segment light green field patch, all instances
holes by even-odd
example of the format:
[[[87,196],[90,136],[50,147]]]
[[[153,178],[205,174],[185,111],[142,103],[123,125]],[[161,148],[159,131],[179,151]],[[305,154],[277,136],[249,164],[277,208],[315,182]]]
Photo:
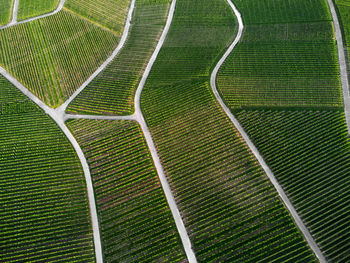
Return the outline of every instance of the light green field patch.
[[[12,16],[12,8],[14,1],[15,0],[0,0],[0,25],[3,25],[9,23]]]
[[[18,21],[37,16],[54,11],[57,7],[59,3],[59,0],[19,0],[18,19]]]

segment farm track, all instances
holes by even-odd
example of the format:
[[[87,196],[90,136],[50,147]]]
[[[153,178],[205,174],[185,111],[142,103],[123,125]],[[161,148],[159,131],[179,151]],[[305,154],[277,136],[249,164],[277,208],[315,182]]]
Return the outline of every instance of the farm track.
[[[20,21],[17,21],[17,16],[19,4],[19,0],[15,0],[15,2],[13,10],[13,15],[11,23],[8,24],[0,27],[0,30],[14,26],[19,24],[23,24],[40,19],[57,14],[58,12],[62,10],[63,7],[66,0],[60,0],[60,2],[57,8],[57,9],[52,12],[48,13],[38,16]]]
[[[154,52],[143,75],[136,92],[135,99],[135,114],[126,116],[114,116],[78,115],[66,114],[65,110],[69,104],[98,74],[104,70],[107,66],[118,54],[125,44],[130,28],[132,16],[135,6],[135,0],[132,0],[128,15],[121,40],[117,47],[112,54],[78,89],[74,94],[59,107],[56,110],[48,106],[25,87],[9,73],[0,66],[0,73],[25,95],[35,103],[58,124],[60,128],[67,137],[73,146],[77,154],[82,165],[87,186],[89,202],[91,213],[95,250],[96,262],[103,263],[101,240],[94,193],[91,176],[87,161],[78,143],[70,131],[65,124],[65,121],[69,119],[88,119],[111,120],[127,120],[136,121],[140,124],[150,151],[161,183],[181,239],[188,259],[190,263],[196,263],[197,261],[193,251],[192,246],[183,222],[175,201],[166,178],[155,147],[148,128],[145,122],[140,106],[140,97],[142,90],[147,78],[168,33],[173,17],[177,0],[173,0],[169,10],[168,18],[165,27]],[[18,22],[17,21],[1,27],[0,30],[12,26],[29,22],[49,16],[58,13],[63,7],[65,0],[61,0],[58,8],[53,12],[26,20]]]
[[[243,128],[225,104],[220,96],[216,86],[216,80],[217,74],[220,68],[229,55],[240,40],[243,33],[244,27],[242,17],[240,13],[231,1],[232,0],[227,0],[229,4],[237,18],[239,26],[237,35],[235,39],[218,63],[215,67],[211,75],[210,82],[212,90],[216,98],[223,109],[229,118],[235,126],[240,133],[254,155],[264,170],[266,174],[274,186],[293,218],[311,248],[321,263],[326,262],[325,258],[315,241],[299,216],[294,207],[288,198],[283,189],[278,182],[275,177],[273,173],[266,163],[261,155]],[[345,74],[346,76],[346,69]],[[345,58],[344,61],[345,64]]]
[[[333,0],[327,0],[332,15],[336,38],[338,51],[338,55],[340,70],[342,90],[343,91],[344,107],[345,114],[348,131],[348,132],[350,136],[350,98],[349,81],[348,76],[346,59],[343,39],[338,18],[337,13],[334,6]]]

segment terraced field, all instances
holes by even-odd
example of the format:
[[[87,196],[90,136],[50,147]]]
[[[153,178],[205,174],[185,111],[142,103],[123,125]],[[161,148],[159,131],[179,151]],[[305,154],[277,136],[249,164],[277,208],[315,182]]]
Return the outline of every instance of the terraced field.
[[[280,262],[284,261],[297,262],[312,262],[316,260],[269,181],[233,125],[216,102],[209,86],[210,71],[235,36],[235,19],[230,8],[225,1],[202,1],[178,0],[177,7],[172,25],[163,47],[153,67],[141,97],[141,105],[160,157],[199,262],[223,261],[230,262]]]
[[[18,21],[37,16],[48,13],[53,11],[57,8],[60,1],[61,0],[19,0],[18,19]]]
[[[3,25],[4,25],[10,22],[12,15],[12,8],[14,0],[0,0],[0,26]]]
[[[0,199],[1,206],[0,213],[0,227],[1,231],[0,244],[0,258],[2,262],[94,262],[94,249],[85,181],[80,163],[72,146],[54,122],[46,114],[8,82],[0,77],[0,131],[1,135],[0,146]]]
[[[165,23],[169,6],[169,0],[151,1],[141,0],[137,0],[132,21],[132,25],[130,33],[124,47],[115,59],[108,65],[106,69],[93,80],[73,101],[69,106],[67,111],[70,113],[89,114],[118,115],[128,115],[134,113],[134,94],[140,79],[144,71],[148,61],[154,50]]]
[[[310,7],[303,20],[299,17],[305,9],[305,4],[297,1],[288,2],[291,6],[286,9],[284,3],[276,2],[269,10],[292,10],[291,13],[280,13],[271,24],[266,24],[266,19],[258,16],[253,19],[250,14],[261,11],[261,7],[255,6],[256,1],[251,1],[235,1],[246,23],[246,30],[242,40],[233,51],[220,70],[217,81],[217,85],[225,101],[245,129],[272,170],[329,262],[349,262],[350,250],[348,232],[350,225],[350,220],[348,196],[349,182],[349,141],[343,109],[343,101],[336,45],[329,10],[318,8],[327,5],[327,0],[309,1]]]
[[[62,103],[108,58],[116,47],[120,39],[120,34],[105,29],[67,10],[64,10],[55,15],[38,20],[8,28],[0,31],[0,65],[3,67],[49,106],[56,107]],[[128,0],[124,1],[129,4]]]
[[[102,245],[105,262],[185,262],[186,258],[172,217],[146,144],[143,138],[142,132],[136,122],[128,121],[84,120],[84,119],[68,121],[68,126],[73,132],[81,146],[87,158],[91,171],[94,185],[101,230]]]

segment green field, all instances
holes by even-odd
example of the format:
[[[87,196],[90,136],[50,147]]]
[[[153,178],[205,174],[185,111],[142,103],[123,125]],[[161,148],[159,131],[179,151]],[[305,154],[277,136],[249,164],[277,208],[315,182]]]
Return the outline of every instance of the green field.
[[[45,14],[53,11],[57,8],[60,1],[61,0],[19,0],[18,19],[17,18],[18,21],[37,16]]]
[[[93,24],[67,11],[61,11],[58,14],[28,23],[22,24],[0,31],[0,64],[38,97],[50,106],[56,107],[63,103],[111,54],[118,44],[120,37]]]
[[[12,15],[12,8],[14,1],[15,0],[0,0],[0,26],[3,25],[4,25],[10,22]]]
[[[129,36],[123,48],[116,58],[108,65],[106,69],[93,80],[75,99],[68,107],[67,111],[71,113],[90,114],[119,115],[131,115],[134,111],[134,94],[148,61],[156,46],[165,24],[169,4],[168,0],[153,1],[141,0],[137,0],[132,20],[132,24]]]
[[[67,0],[64,7],[78,15],[88,20],[112,31],[117,34],[122,35],[128,9],[131,1],[125,0]]]
[[[217,85],[225,101],[244,127],[280,183],[329,262],[348,262],[350,251],[348,232],[350,227],[349,178],[349,158],[350,142],[348,138],[343,110],[343,102],[338,60],[333,25],[329,20],[330,14],[328,8],[323,10],[319,6],[327,6],[327,1],[313,1],[313,7],[306,13],[307,19],[301,20],[300,15],[305,9],[304,3],[297,1],[288,1],[297,12],[286,21],[286,14],[280,14],[273,23],[266,24],[266,19],[258,16],[251,23],[247,23],[243,38],[227,59],[218,74]],[[261,7],[252,5],[249,9],[240,9],[244,20],[249,21],[252,13],[261,12]],[[275,8],[284,10],[284,2],[275,2]],[[242,1],[234,1],[240,7]]]
[[[343,112],[326,110],[322,111],[312,110],[302,110],[298,111],[286,110],[251,110],[247,111],[239,111],[235,114],[261,152],[265,159],[288,194],[296,209],[313,235],[330,262],[348,262],[350,258],[350,238],[349,234],[350,226],[350,141],[348,137],[346,124]]]
[[[153,67],[141,97],[141,105],[178,206],[191,240],[199,262],[316,262],[314,257],[268,179],[236,130],[216,101],[209,86],[210,70],[233,40],[236,29],[236,22],[231,9],[226,2],[221,0],[209,1],[178,0],[173,22],[167,38]]]
[[[1,231],[0,244],[0,262],[94,262],[94,250],[85,180],[80,162],[72,146],[53,120],[1,76],[0,81],[0,131],[1,135],[0,146],[0,194],[0,227]]]
[[[130,121],[80,120],[72,120],[67,123],[80,144],[86,156],[91,170],[96,198],[101,233],[104,262],[185,262],[186,257],[173,219],[161,186],[142,132],[137,123]]]

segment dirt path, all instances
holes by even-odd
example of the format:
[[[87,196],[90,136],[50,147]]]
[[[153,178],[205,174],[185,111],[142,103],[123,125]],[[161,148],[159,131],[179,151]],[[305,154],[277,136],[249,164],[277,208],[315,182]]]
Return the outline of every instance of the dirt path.
[[[216,80],[217,74],[220,68],[224,62],[230,54],[239,41],[242,36],[244,27],[243,22],[241,15],[237,9],[230,0],[227,0],[232,9],[236,15],[239,27],[237,35],[234,41],[230,46],[224,55],[220,60],[212,72],[210,81],[211,87],[216,98],[219,103],[227,115],[240,133],[247,144],[257,159],[264,170],[266,174],[274,186],[293,218],[311,248],[316,255],[320,262],[326,262],[325,258],[308,230],[304,224],[290,201],[285,193],[283,189],[279,184],[270,168],[268,166],[251,140],[243,128],[225,104],[220,96],[216,86]]]
[[[13,9],[12,18],[10,23],[11,25],[16,24],[18,15],[19,1],[20,0],[14,0]]]

